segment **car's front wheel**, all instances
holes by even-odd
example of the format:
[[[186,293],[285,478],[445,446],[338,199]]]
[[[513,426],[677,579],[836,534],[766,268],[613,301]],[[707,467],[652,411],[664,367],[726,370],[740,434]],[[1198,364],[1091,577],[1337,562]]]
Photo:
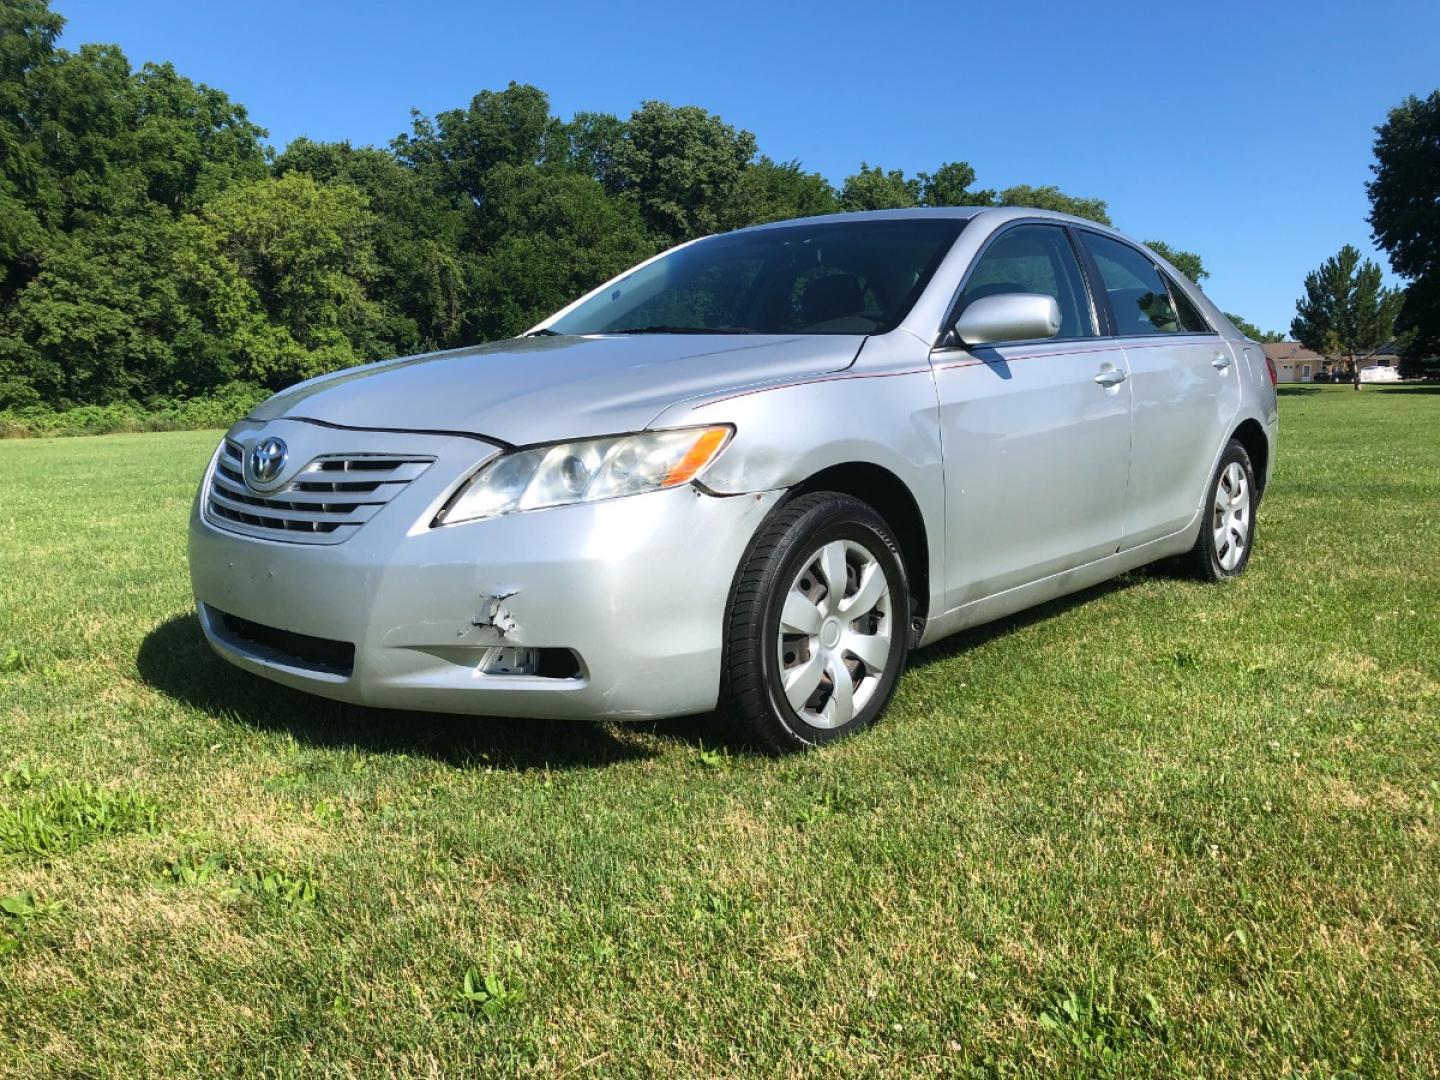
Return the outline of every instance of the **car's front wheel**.
[[[803,495],[785,505],[764,525],[737,576],[726,628],[725,674],[729,704],[763,746],[778,752],[812,748],[870,725],[888,706],[907,658],[910,597],[902,554],[885,520],[869,505],[844,493],[822,492]]]

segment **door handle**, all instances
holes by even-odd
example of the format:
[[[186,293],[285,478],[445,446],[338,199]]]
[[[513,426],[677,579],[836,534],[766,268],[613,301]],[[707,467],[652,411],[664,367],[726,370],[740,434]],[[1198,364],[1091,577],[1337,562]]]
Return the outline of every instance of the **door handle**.
[[[1106,368],[1094,377],[1094,381],[1101,386],[1108,387],[1116,386],[1126,380],[1128,376],[1126,372],[1118,368]]]
[[[1217,351],[1214,356],[1211,362],[1213,367],[1218,370],[1223,371],[1229,368],[1233,362],[1233,358],[1227,353]]]

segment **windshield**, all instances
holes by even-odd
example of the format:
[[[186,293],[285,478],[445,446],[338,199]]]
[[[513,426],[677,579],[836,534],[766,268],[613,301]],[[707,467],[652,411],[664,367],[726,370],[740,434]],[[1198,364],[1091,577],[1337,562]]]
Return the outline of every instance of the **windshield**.
[[[635,270],[548,326],[558,334],[647,333],[873,334],[891,331],[907,314],[966,222],[958,218],[917,218],[798,224],[705,238]]]

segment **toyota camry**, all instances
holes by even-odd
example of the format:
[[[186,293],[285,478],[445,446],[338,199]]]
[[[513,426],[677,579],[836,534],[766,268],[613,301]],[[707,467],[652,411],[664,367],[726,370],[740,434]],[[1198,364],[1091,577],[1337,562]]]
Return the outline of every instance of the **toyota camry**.
[[[1278,404],[1264,353],[1158,254],[1104,226],[1040,210],[956,208],[838,215],[769,224],[690,242],[631,269],[512,340],[386,361],[320,377],[279,392],[231,428],[206,469],[190,524],[190,566],[200,622],[214,650],[236,666],[292,687],[364,705],[518,717],[656,718],[725,707],[762,744],[777,751],[814,747],[868,726],[886,709],[912,649],[1157,560],[1175,557],[1215,583],[1242,573],[1254,549],[1256,512],[1275,458]]]

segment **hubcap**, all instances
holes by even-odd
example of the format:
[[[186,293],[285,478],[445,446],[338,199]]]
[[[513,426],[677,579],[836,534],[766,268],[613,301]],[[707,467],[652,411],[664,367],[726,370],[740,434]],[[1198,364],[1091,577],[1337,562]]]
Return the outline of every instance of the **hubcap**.
[[[1243,467],[1237,462],[1230,462],[1223,471],[1217,485],[1212,515],[1212,525],[1216,557],[1221,568],[1226,571],[1234,570],[1239,564],[1247,547],[1252,520],[1250,492]]]
[[[866,547],[854,541],[836,540],[817,549],[801,567],[785,596],[776,649],[786,699],[805,722],[820,729],[842,727],[864,708],[878,686],[892,649],[891,595],[882,565]]]

